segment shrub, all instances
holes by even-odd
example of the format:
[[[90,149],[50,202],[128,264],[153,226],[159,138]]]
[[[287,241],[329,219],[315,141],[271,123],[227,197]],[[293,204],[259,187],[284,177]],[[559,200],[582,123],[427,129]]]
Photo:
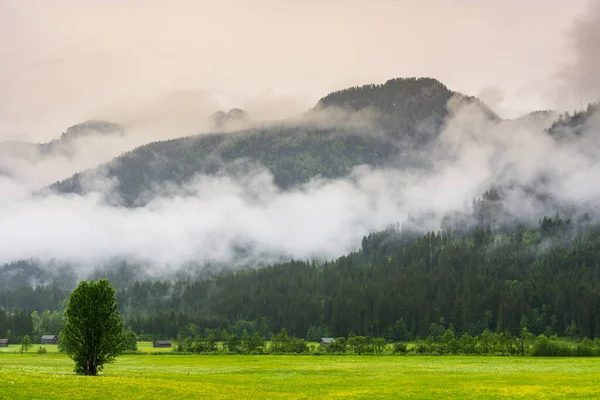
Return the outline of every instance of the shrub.
[[[432,354],[436,349],[435,350],[435,345],[429,340],[418,340],[415,345],[414,349],[416,353],[421,354]]]
[[[393,349],[394,353],[399,354],[406,354],[407,350],[407,346],[406,343],[401,342],[397,342],[393,344]]]
[[[347,343],[345,338],[336,338],[334,342],[327,345],[326,350],[329,353],[343,353],[345,354],[347,350]]]
[[[569,343],[559,340],[556,336],[552,336],[549,338],[542,334],[536,338],[532,348],[532,356],[573,356],[577,355],[577,349],[572,347]]]

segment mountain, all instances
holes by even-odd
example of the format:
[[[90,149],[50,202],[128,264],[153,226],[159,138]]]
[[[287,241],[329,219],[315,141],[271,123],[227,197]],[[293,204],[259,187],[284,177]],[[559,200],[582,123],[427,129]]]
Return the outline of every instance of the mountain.
[[[125,131],[122,125],[110,122],[99,120],[90,120],[70,127],[63,133],[58,141],[61,142],[67,142],[91,136],[125,136]]]
[[[126,206],[144,205],[149,199],[145,195],[165,183],[182,184],[198,174],[216,174],[220,172],[236,172],[240,162],[265,166],[272,172],[276,184],[281,188],[286,189],[319,176],[333,178],[347,175],[354,166],[362,164],[382,165],[391,160],[397,153],[388,139],[338,129],[315,129],[299,126],[282,126],[248,130],[232,134],[210,134],[147,144],[127,153],[100,167],[108,178],[118,178],[117,191]],[[85,171],[50,186],[55,192],[85,194],[85,177],[94,171]]]
[[[107,178],[118,178],[117,191],[126,206],[141,206],[149,200],[148,194],[167,183],[184,183],[198,174],[212,174],[239,169],[240,162],[262,165],[269,169],[274,176],[275,184],[284,189],[307,182],[314,177],[336,178],[346,176],[354,166],[366,164],[376,167],[392,163],[404,167],[423,167],[428,163],[421,155],[428,143],[439,134],[448,113],[446,106],[448,100],[454,96],[482,107],[493,120],[499,118],[479,101],[451,91],[437,80],[426,78],[392,79],[381,85],[367,85],[335,92],[321,98],[313,109],[300,119],[264,125],[233,133],[200,135],[144,145],[99,167]],[[85,176],[95,171],[87,171],[51,185],[50,189],[60,193],[86,194]],[[221,121],[247,117],[243,111],[234,109],[228,113],[216,113],[213,117]]]
[[[54,154],[59,154],[68,156],[72,151],[71,146],[77,141],[88,137],[107,136],[124,136],[125,132],[124,127],[118,124],[106,121],[96,120],[91,120],[69,127],[59,138],[46,143],[35,143],[15,141],[0,142],[0,156],[16,158],[23,158],[33,160],[37,157],[42,156],[50,156]]]
[[[439,131],[443,125],[448,114],[448,101],[453,97],[459,98],[460,102],[476,104],[491,120],[499,120],[498,116],[482,102],[478,99],[449,90],[443,83],[431,78],[398,78],[389,80],[383,84],[377,85],[373,84],[350,88],[333,92],[319,100],[313,111],[318,112],[329,108],[336,107],[351,112],[370,111],[376,113],[375,125],[396,137],[421,135],[426,138],[430,133]]]

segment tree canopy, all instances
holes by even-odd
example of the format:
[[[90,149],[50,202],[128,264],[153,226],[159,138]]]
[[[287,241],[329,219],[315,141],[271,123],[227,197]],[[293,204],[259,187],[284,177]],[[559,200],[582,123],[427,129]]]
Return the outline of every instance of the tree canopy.
[[[104,364],[112,362],[116,357],[122,353],[126,346],[126,340],[114,290],[107,279],[96,281],[82,281],[72,293],[65,313],[67,321],[60,340],[60,344],[75,362],[75,372],[86,375],[97,375],[98,371],[102,369]]]

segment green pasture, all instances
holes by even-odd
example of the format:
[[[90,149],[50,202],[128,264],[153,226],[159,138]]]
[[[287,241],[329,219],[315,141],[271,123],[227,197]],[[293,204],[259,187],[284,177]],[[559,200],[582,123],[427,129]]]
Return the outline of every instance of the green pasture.
[[[173,352],[174,346],[170,348],[154,348],[152,342],[139,342],[137,343],[138,351],[145,353],[155,353],[160,352],[158,353],[169,352]]]
[[[54,353],[41,355],[35,354],[1,353],[0,358],[0,399],[79,399],[83,398],[106,399],[147,399],[154,398],[177,399],[201,398],[214,399],[304,399],[308,398],[361,399],[391,398],[430,399],[556,398],[581,399],[600,398],[600,359],[590,358],[451,357],[399,356],[295,356],[128,355],[120,357],[116,363],[108,365],[98,377],[77,376],[72,371],[73,363],[66,355]]]
[[[50,345],[32,344],[31,348],[26,352],[30,354],[36,352],[40,347],[45,348],[48,353],[58,353],[58,345]],[[21,344],[9,344],[8,347],[0,347],[0,353],[20,353],[21,348]]]
[[[174,348],[154,348],[152,342],[138,342],[137,344],[139,352],[146,353],[157,353],[172,352]],[[58,353],[58,345],[47,345],[33,344],[31,348],[26,352],[29,354],[36,353],[40,347],[45,348],[48,353]],[[20,353],[21,345],[19,344],[9,344],[9,347],[0,347],[0,353]]]

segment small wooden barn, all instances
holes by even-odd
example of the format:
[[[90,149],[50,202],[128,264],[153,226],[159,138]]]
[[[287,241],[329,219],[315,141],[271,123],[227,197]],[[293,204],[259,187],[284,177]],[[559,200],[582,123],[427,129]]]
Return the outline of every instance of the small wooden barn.
[[[168,340],[157,340],[153,341],[153,347],[156,348],[167,348],[172,347],[172,342]]]
[[[8,339],[0,339],[0,347],[8,347]]]
[[[55,335],[43,335],[41,338],[41,344],[58,344],[58,337]]]
[[[325,347],[329,345],[330,344],[335,342],[335,339],[333,338],[321,338],[320,341],[320,346]]]

